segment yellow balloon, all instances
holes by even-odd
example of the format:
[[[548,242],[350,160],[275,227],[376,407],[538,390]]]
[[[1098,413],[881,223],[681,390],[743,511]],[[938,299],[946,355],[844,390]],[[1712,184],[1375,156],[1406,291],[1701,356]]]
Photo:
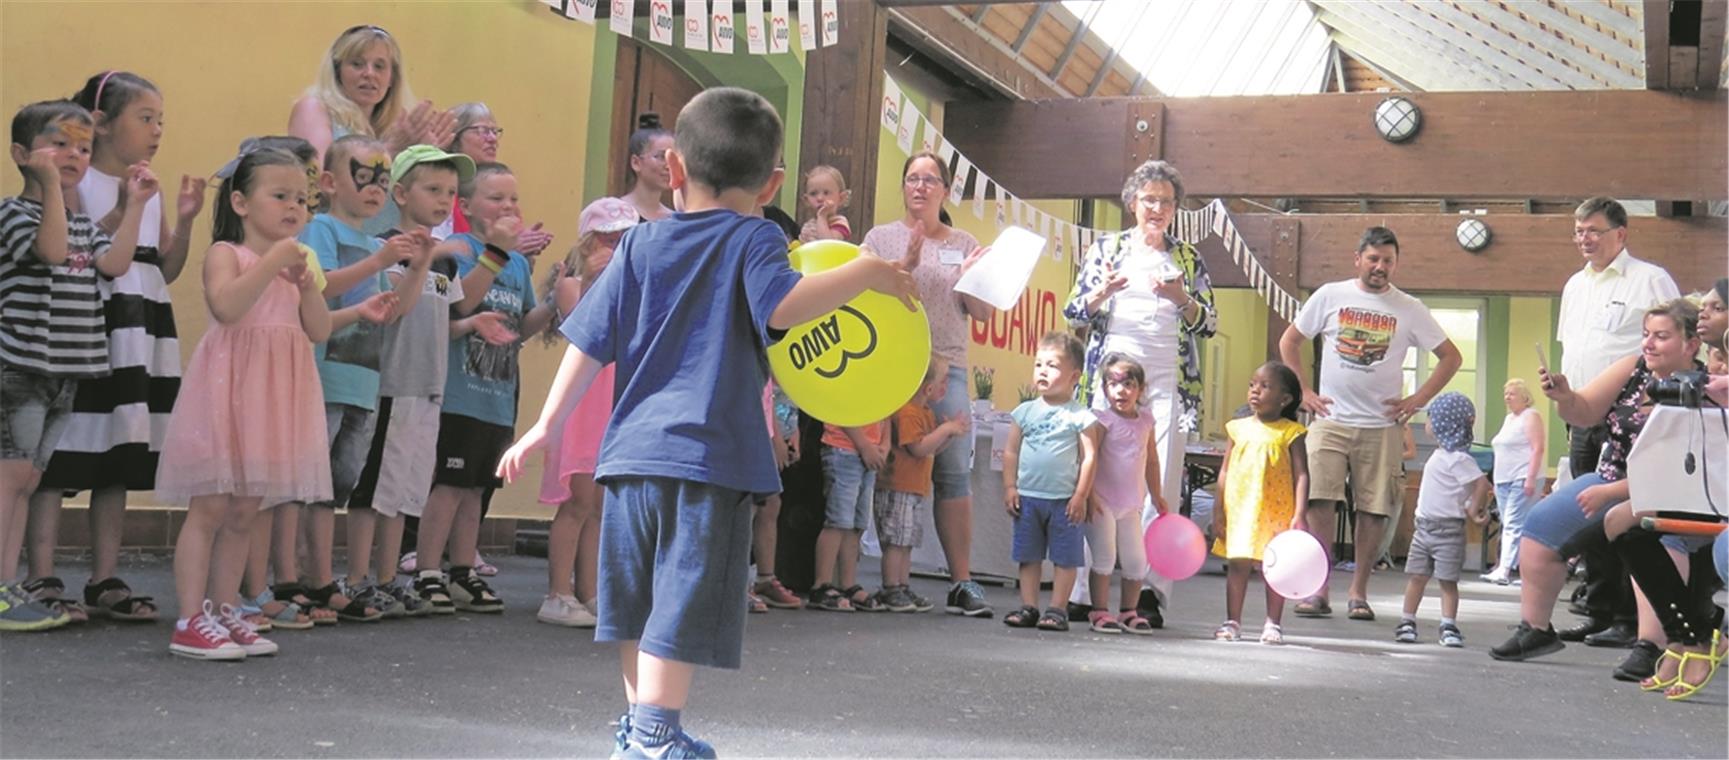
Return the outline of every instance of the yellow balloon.
[[[931,343],[929,325],[922,307],[910,312],[898,299],[869,290],[831,313],[790,329],[781,340],[767,349],[773,378],[801,410],[825,422],[841,426],[867,425],[887,419],[917,393],[930,360]],[[802,245],[790,254],[793,268],[808,276],[835,268],[861,255],[857,246],[841,241],[820,241]]]

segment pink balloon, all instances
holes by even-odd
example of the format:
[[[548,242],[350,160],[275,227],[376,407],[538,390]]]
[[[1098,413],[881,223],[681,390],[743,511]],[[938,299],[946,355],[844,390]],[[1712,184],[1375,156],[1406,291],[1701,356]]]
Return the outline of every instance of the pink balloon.
[[[1142,538],[1150,567],[1163,576],[1172,580],[1182,580],[1190,577],[1199,571],[1205,561],[1206,551],[1206,540],[1200,529],[1189,518],[1174,513],[1161,516],[1150,522]]]
[[[1273,538],[1263,550],[1262,569],[1263,577],[1268,586],[1287,599],[1298,600],[1313,596],[1322,588],[1328,578],[1329,568],[1326,554],[1320,542],[1310,533],[1300,530],[1286,530]]]

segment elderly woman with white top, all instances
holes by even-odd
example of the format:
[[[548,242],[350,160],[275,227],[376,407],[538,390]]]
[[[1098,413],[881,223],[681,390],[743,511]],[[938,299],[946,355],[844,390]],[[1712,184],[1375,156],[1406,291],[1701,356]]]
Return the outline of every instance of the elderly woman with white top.
[[[1516,378],[1506,381],[1502,395],[1508,411],[1500,431],[1491,440],[1494,454],[1493,481],[1502,524],[1499,561],[1496,567],[1481,576],[1486,581],[1507,585],[1512,582],[1511,573],[1517,568],[1519,545],[1526,515],[1544,488],[1545,429],[1542,415],[1533,408],[1532,397],[1524,381]]]
[[[1103,404],[1103,394],[1098,392],[1098,364],[1107,353],[1118,352],[1135,359],[1146,371],[1147,385],[1142,398],[1155,420],[1153,447],[1160,461],[1161,493],[1175,504],[1183,471],[1185,434],[1198,428],[1201,390],[1199,341],[1215,334],[1217,319],[1208,272],[1195,247],[1168,234],[1183,199],[1183,179],[1175,167],[1165,161],[1147,161],[1125,180],[1121,201],[1134,214],[1135,227],[1100,239],[1088,250],[1064,314],[1074,327],[1088,329],[1085,376],[1080,394],[1095,405]],[[1143,593],[1141,612],[1157,626],[1161,620],[1154,597]],[[1154,576],[1147,580],[1162,591],[1168,588],[1168,580]],[[1149,522],[1155,514],[1149,503],[1143,516]]]

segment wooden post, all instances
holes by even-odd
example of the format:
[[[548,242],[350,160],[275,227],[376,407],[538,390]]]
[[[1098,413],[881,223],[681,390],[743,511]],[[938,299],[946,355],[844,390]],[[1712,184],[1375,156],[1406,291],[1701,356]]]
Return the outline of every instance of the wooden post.
[[[873,188],[877,177],[880,116],[886,58],[887,12],[874,2],[846,3],[846,18],[840,27],[838,43],[806,58],[804,84],[804,112],[799,167],[804,168],[824,164],[834,166],[857,188]],[[874,193],[854,192],[851,199],[849,213],[858,229],[867,229],[874,221]]]

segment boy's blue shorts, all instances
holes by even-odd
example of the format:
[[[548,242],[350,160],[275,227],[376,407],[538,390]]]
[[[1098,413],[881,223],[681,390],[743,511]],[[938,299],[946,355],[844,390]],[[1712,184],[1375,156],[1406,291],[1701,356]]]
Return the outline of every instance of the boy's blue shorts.
[[[697,482],[660,477],[607,478],[601,522],[596,641],[639,641],[639,650],[659,658],[698,665],[734,669],[740,668],[754,505],[751,494]]]
[[[1015,520],[1012,551],[1014,561],[1019,564],[1040,563],[1046,558],[1047,546],[1051,564],[1058,567],[1079,568],[1085,564],[1084,546],[1085,532],[1083,525],[1070,522],[1067,516],[1068,499],[1053,500],[1022,495],[1020,516]]]

